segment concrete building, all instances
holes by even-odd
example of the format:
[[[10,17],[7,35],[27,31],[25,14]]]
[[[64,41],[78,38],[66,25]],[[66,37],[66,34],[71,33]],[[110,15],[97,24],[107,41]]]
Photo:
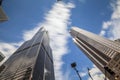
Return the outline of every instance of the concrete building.
[[[0,67],[0,80],[55,80],[54,77],[54,71],[53,62],[52,51],[49,45],[49,39],[48,32],[43,28],[41,28],[35,35],[31,40],[26,41],[23,45],[18,48],[16,52],[14,52],[12,56]]]
[[[120,80],[120,43],[118,42],[119,40],[114,41],[106,39],[107,38],[102,37],[92,33],[76,27],[73,27],[70,31],[70,32],[73,37],[73,39],[75,43],[85,54],[102,72],[110,79],[108,80]]]

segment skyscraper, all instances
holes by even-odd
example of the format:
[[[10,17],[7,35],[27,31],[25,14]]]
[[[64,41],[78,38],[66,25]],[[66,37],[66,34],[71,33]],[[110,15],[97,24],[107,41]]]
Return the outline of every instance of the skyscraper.
[[[5,57],[0,51],[0,63]]]
[[[114,41],[110,40],[107,39],[92,33],[81,29],[76,27],[73,27],[70,31],[70,32],[73,37],[73,39],[75,43],[85,54],[102,72],[110,79],[108,80],[120,80],[120,44],[119,40]]]
[[[54,73],[53,62],[52,51],[49,45],[49,39],[48,32],[42,27],[35,35],[32,39],[27,41],[15,52],[13,54],[0,68],[0,80],[54,80]]]
[[[8,20],[8,18],[2,8],[2,4],[3,0],[0,0],[0,22]]]

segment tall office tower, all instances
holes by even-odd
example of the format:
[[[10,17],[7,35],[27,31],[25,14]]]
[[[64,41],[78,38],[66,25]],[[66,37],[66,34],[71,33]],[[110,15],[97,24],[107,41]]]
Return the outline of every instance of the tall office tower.
[[[102,72],[110,79],[108,80],[120,80],[120,42],[117,42],[120,40],[114,41],[112,41],[97,35],[87,31],[80,29],[76,27],[73,27],[70,31],[70,32],[73,37],[73,39],[75,43],[85,54]]]
[[[3,0],[0,0],[0,22],[2,22],[8,20],[8,18],[2,8],[2,4]]]
[[[14,53],[0,68],[0,80],[56,80],[54,79],[54,75],[53,60],[52,53],[51,49],[49,45],[49,39],[48,32],[43,28],[41,28],[35,35],[31,40],[27,41],[15,52]]]
[[[0,51],[0,63],[5,57]]]

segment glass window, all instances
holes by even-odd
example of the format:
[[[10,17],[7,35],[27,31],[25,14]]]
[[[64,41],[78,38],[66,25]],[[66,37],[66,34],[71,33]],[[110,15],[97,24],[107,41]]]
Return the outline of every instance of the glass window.
[[[1,65],[3,66],[0,66],[0,73],[5,69],[5,65]]]

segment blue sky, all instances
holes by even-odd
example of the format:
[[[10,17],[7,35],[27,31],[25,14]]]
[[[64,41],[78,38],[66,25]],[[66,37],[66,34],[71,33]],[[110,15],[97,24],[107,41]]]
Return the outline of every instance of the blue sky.
[[[63,0],[63,2],[58,3],[54,0],[13,0],[3,0],[3,4],[2,6],[4,10],[9,18],[9,20],[5,22],[0,23],[0,51],[4,53],[7,57],[11,55],[23,42],[31,38],[40,27],[43,26],[50,32],[51,44],[52,49],[53,47],[53,51],[55,62],[55,66],[56,80],[78,80],[78,78],[76,75],[75,71],[71,68],[70,64],[73,62],[77,62],[77,69],[78,69],[83,80],[90,80],[87,74],[87,67],[91,68],[91,73],[93,77],[97,80],[101,80],[103,79],[102,74],[98,75],[99,71],[93,64],[77,47],[73,42],[71,37],[68,31],[72,26],[76,26],[102,36],[106,37],[110,39],[116,39],[120,37],[118,34],[119,34],[120,26],[119,28],[120,23],[119,22],[120,18],[119,13],[120,9],[119,4],[120,6],[120,0],[68,0]],[[59,34],[59,33],[63,35],[59,35]],[[57,43],[62,43],[60,44]]]

